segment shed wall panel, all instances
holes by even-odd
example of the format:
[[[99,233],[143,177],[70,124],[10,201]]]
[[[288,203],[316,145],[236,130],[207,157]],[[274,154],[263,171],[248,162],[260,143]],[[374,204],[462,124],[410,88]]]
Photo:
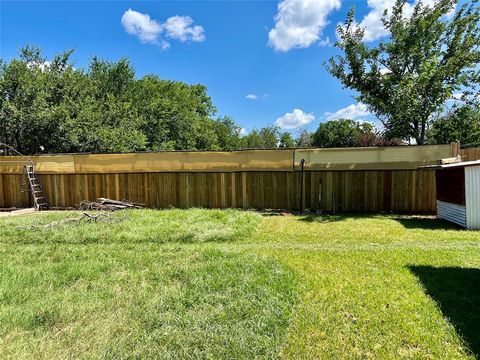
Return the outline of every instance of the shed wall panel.
[[[437,216],[442,219],[444,219],[457,224],[463,227],[466,227],[466,207],[462,205],[455,204],[441,201],[437,199]]]
[[[480,228],[480,166],[471,166],[465,168],[465,185],[466,207],[466,225],[468,229],[472,229],[479,230]]]

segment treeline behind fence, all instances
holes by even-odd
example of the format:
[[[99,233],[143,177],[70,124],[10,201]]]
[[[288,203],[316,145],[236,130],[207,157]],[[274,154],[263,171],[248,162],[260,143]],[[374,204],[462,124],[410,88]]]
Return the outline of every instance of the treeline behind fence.
[[[179,207],[282,209],[293,210],[306,209],[344,212],[348,211],[369,212],[388,211],[434,213],[436,205],[435,171],[420,167],[435,164],[441,159],[455,155],[459,150],[457,144],[436,146],[328,149],[251,150],[228,152],[171,152],[91,155],[87,154],[48,155],[32,157],[50,206],[56,208],[72,207],[84,200],[94,200],[99,197],[106,197],[141,202],[152,208]],[[22,192],[23,164],[18,157],[1,157],[0,162],[0,208],[29,207],[29,192]],[[300,165],[303,158],[305,162],[303,173]]]

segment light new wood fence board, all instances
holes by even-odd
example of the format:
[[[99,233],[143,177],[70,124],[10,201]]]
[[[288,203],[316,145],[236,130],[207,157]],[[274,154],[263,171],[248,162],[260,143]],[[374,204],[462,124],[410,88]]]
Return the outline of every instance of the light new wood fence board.
[[[474,148],[468,148],[462,149],[460,150],[460,154],[462,158],[463,161],[470,161],[479,160],[480,158],[480,147],[476,147]]]
[[[295,150],[295,164],[298,169],[301,159],[306,160],[305,167],[308,170],[363,170],[404,169],[415,169],[421,166],[436,164],[438,160],[451,156],[452,147],[449,143],[448,145],[405,146],[385,147],[347,148],[309,149],[299,149]]]
[[[161,172],[209,173],[253,171],[282,171],[291,172],[295,166],[298,171],[301,158],[306,160],[305,170],[386,170],[415,169],[420,166],[436,164],[440,159],[450,157],[456,147],[449,145],[428,145],[426,146],[405,146],[383,147],[319,149],[248,150],[227,152],[161,152],[117,154],[67,154],[31,156],[38,174],[93,174],[97,173],[106,174]],[[0,173],[7,174],[22,174],[23,167],[26,163],[24,158],[11,156],[0,156]]]

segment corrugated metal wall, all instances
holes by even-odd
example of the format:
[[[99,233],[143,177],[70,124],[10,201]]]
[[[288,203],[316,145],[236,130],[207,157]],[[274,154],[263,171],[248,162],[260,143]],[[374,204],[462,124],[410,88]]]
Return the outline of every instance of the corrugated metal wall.
[[[438,217],[452,222],[464,227],[466,226],[466,207],[461,205],[455,204],[450,203],[437,200],[437,215]]]
[[[468,229],[474,229],[476,230],[480,229],[480,166],[470,166],[465,168],[465,186],[466,208],[466,225]]]

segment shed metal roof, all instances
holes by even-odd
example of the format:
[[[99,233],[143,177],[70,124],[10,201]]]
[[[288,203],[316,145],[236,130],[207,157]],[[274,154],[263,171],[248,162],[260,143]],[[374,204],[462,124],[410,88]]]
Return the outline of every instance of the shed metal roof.
[[[472,161],[466,161],[453,163],[445,164],[434,165],[422,167],[422,168],[441,169],[445,169],[461,167],[480,166],[480,160],[476,160]]]

